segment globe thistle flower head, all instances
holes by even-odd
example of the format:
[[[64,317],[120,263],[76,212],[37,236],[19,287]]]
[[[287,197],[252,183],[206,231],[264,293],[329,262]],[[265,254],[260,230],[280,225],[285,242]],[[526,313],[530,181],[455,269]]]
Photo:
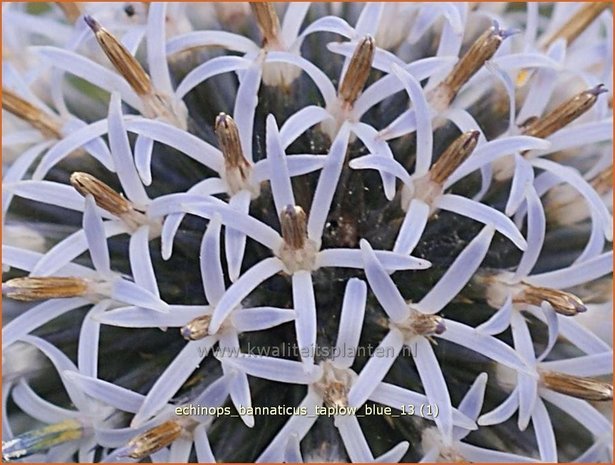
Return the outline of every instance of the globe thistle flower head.
[[[612,321],[612,13],[607,3],[476,3],[97,3],[3,4],[3,319],[3,459],[45,462],[298,462],[316,460],[364,462],[505,462],[612,461],[612,339],[604,330]]]

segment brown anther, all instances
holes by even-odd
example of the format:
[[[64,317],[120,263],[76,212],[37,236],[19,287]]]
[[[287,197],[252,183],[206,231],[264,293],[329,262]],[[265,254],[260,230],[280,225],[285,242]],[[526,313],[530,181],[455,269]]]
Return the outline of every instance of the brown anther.
[[[608,91],[602,84],[593,88],[583,91],[560,105],[544,117],[538,118],[525,125],[523,130],[523,134],[540,138],[545,138],[571,123],[589,110],[596,102],[599,95]]]
[[[179,422],[175,420],[169,420],[140,434],[129,441],[128,446],[130,450],[129,457],[137,460],[145,458],[163,448],[168,446],[176,440],[183,433],[183,428]]]
[[[323,376],[315,385],[317,392],[321,395],[326,406],[332,408],[343,408],[348,407],[348,394],[353,381],[351,372],[345,369],[336,367],[331,360],[326,360],[319,365],[323,368]]]
[[[125,198],[109,186],[90,174],[79,172],[74,172],[70,177],[70,181],[74,188],[83,196],[92,195],[96,203],[99,207],[116,216],[121,216],[133,210],[132,204]]]
[[[577,398],[592,401],[609,401],[613,400],[613,388],[612,384],[595,380],[591,378],[575,376],[567,374],[547,371],[541,373],[541,380],[543,385],[550,390],[554,391]]]
[[[187,324],[182,327],[180,331],[182,336],[187,340],[199,340],[209,335],[209,327],[211,320],[211,315],[203,315],[205,316],[198,317],[192,320]]]
[[[81,278],[75,277],[24,277],[12,279],[3,283],[3,293],[9,298],[21,301],[34,301],[50,299],[76,297],[83,296],[87,294],[89,290],[87,281]]]
[[[121,43],[117,38],[99,24],[95,19],[88,15],[84,17],[85,21],[92,30],[100,46],[115,68],[126,80],[135,92],[140,96],[152,95],[154,92],[150,78],[136,59]]]
[[[69,23],[74,24],[81,15],[81,9],[78,3],[74,2],[54,2],[62,11],[66,18]]]
[[[299,206],[288,205],[280,214],[280,222],[281,224],[282,236],[286,244],[293,250],[299,250],[303,248],[307,238],[307,218],[303,209]]]
[[[275,10],[273,3],[269,2],[250,2],[250,5],[255,16],[259,27],[263,36],[263,47],[270,46],[277,46],[279,43],[280,26],[279,19]]]
[[[476,147],[480,133],[479,131],[469,131],[462,134],[451,143],[445,151],[444,151],[430,170],[432,181],[438,184],[443,185],[450,175],[469,157]]]
[[[61,131],[62,124],[57,118],[45,112],[3,86],[2,91],[2,108],[12,114],[24,120],[49,138],[58,139],[62,138]]]
[[[358,43],[339,88],[338,94],[340,99],[348,105],[352,106],[362,91],[369,76],[374,58],[375,52],[375,40],[370,36],[366,36]]]
[[[477,39],[466,53],[457,63],[449,74],[442,83],[450,93],[450,100],[452,101],[461,88],[484,64],[487,60],[491,59],[503,41],[510,33],[502,30],[495,25],[485,32]]]
[[[348,407],[348,402],[347,398],[349,390],[348,386],[345,383],[337,381],[332,381],[325,389],[323,395],[323,401],[327,407],[338,408]]]
[[[605,10],[609,8],[610,2],[589,2],[582,6],[573,14],[569,20],[565,23],[552,35],[543,43],[543,48],[547,49],[552,44],[558,39],[563,38],[569,45],[578,38],[581,33]]]
[[[222,152],[224,157],[227,169],[239,169],[244,179],[247,179],[247,171],[250,165],[243,153],[240,140],[238,128],[233,118],[224,113],[220,113],[216,118],[215,123],[215,132]]]
[[[525,285],[524,290],[514,297],[513,302],[518,303],[524,303],[537,306],[541,306],[542,302],[548,302],[557,313],[566,316],[575,316],[576,314],[585,312],[587,308],[577,296],[567,292],[555,289]]]
[[[428,336],[433,334],[440,335],[447,329],[441,316],[436,315],[422,314],[417,314],[411,318],[411,326],[414,333],[418,335]]]
[[[613,164],[601,172],[591,180],[590,184],[596,191],[599,195],[603,195],[607,193],[612,189],[613,185]]]

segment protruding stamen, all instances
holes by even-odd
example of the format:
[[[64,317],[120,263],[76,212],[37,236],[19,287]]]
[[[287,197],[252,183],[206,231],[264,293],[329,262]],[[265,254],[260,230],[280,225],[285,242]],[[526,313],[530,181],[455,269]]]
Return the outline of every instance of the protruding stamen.
[[[121,216],[132,211],[133,207],[131,203],[109,186],[90,174],[79,172],[75,172],[70,176],[70,181],[74,188],[83,196],[92,195],[97,205],[108,212],[117,216]]]
[[[371,70],[375,52],[375,40],[370,36],[366,36],[358,44],[354,52],[348,67],[338,91],[339,98],[348,105],[352,106],[365,86]]]
[[[292,249],[297,250],[302,249],[307,238],[307,218],[303,209],[299,206],[288,205],[280,214],[280,220],[283,238],[286,244]]]
[[[602,84],[593,88],[583,91],[560,105],[544,117],[536,119],[525,125],[523,130],[523,134],[540,138],[545,138],[571,123],[589,110],[596,102],[599,95],[608,91]]]
[[[83,435],[83,426],[75,420],[70,419],[57,423],[48,425],[39,429],[26,432],[7,441],[3,441],[2,448],[3,461],[8,462],[17,460],[37,454],[45,453],[53,447],[72,441],[78,441]]]
[[[609,8],[610,2],[589,2],[584,5],[576,12],[572,16],[568,21],[564,24],[551,36],[543,43],[543,48],[547,48],[557,40],[561,38],[565,39],[568,45],[578,38],[581,33],[606,9]]]
[[[572,294],[567,292],[555,289],[526,285],[523,291],[514,297],[513,302],[518,303],[524,303],[532,305],[539,306],[545,301],[549,303],[557,313],[567,316],[573,316],[579,313],[585,312],[587,308],[579,298]]]
[[[426,336],[437,334],[438,335],[443,333],[446,329],[443,319],[439,316],[435,315],[421,314],[416,314],[411,319],[411,325],[415,334]]]
[[[505,38],[511,35],[512,31],[507,31],[500,29],[497,23],[478,38],[462,58],[458,62],[450,73],[443,82],[450,94],[450,101],[454,98],[460,89],[484,64],[488,60],[494,55]]]
[[[541,374],[541,380],[543,385],[550,390],[577,398],[592,401],[609,401],[613,400],[613,388],[612,384],[595,380],[587,377],[582,377],[561,373],[546,371]]]
[[[270,46],[274,46],[278,45],[279,41],[280,26],[279,19],[275,10],[274,5],[270,2],[251,2],[250,5],[255,16],[260,29],[263,35],[263,47]]]
[[[211,315],[203,315],[205,316],[198,317],[192,320],[187,324],[182,327],[180,331],[182,336],[187,340],[200,340],[209,335],[209,327],[211,320]]]
[[[329,407],[336,407],[340,408],[348,406],[348,402],[347,398],[349,389],[344,383],[340,382],[331,382],[327,387],[324,392],[323,400],[325,404]]]
[[[88,282],[82,278],[74,277],[22,277],[12,279],[3,283],[3,294],[12,299],[23,301],[34,301],[59,298],[77,297],[86,295],[89,291]]]
[[[74,24],[81,15],[81,9],[78,3],[74,2],[54,2],[62,11],[66,18],[69,23]]]
[[[474,150],[477,144],[480,132],[475,130],[466,132],[462,134],[450,144],[448,148],[441,155],[431,169],[431,180],[436,183],[442,185],[448,178],[471,154]]]
[[[154,90],[150,78],[136,59],[121,43],[117,38],[99,24],[95,19],[88,15],[83,18],[94,33],[97,40],[104,52],[118,72],[125,78],[128,83],[137,94],[141,96],[154,95]]]
[[[183,428],[179,422],[174,420],[169,420],[135,437],[128,442],[129,457],[138,460],[142,459],[173,443],[183,432]]]
[[[215,123],[215,132],[219,142],[225,161],[227,169],[239,169],[244,178],[247,179],[247,171],[250,167],[248,162],[243,153],[240,140],[238,128],[232,117],[224,113],[220,113],[217,117]]]
[[[415,312],[405,321],[394,325],[409,336],[414,336],[419,335],[424,336],[441,335],[446,329],[446,328],[443,318],[437,315],[432,315]]]
[[[55,139],[59,139],[62,137],[61,132],[62,125],[58,119],[38,108],[29,102],[3,86],[2,91],[2,108],[27,122],[46,136]]]
[[[595,177],[591,180],[591,184],[599,195],[603,195],[607,193],[612,189],[613,185],[613,164],[606,169],[601,172]]]
[[[341,408],[348,407],[348,394],[352,381],[352,376],[351,371],[335,367],[330,360],[326,360],[320,364],[323,369],[323,376],[319,382],[315,386],[321,395],[326,406],[332,408]]]

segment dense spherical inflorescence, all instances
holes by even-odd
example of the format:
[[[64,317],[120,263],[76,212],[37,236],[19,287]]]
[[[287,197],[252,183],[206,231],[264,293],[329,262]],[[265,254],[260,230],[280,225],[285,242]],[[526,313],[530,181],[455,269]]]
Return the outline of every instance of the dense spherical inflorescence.
[[[612,461],[612,453],[612,57],[612,15],[608,3],[3,3],[3,460],[215,462],[385,461]]]

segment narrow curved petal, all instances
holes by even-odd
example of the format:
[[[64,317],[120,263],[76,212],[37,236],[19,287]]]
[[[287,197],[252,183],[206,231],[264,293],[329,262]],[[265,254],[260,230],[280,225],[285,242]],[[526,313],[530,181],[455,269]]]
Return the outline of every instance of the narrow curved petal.
[[[152,262],[149,246],[149,226],[142,226],[131,235],[129,246],[129,255],[132,275],[136,284],[150,292],[152,295],[159,296],[159,291],[157,281]]]
[[[543,207],[541,202],[533,187],[529,186],[526,191],[526,196],[528,209],[527,222],[527,247],[522,256],[514,276],[512,280],[518,280],[522,279],[529,274],[534,267],[541,253],[544,241],[546,230],[546,219]]]
[[[95,319],[101,323],[107,325],[131,328],[155,328],[182,327],[193,319],[206,314],[211,311],[211,307],[194,306],[183,308],[175,308],[175,306],[170,306],[170,311],[166,313],[158,312],[154,312],[150,309],[133,306],[112,309],[96,316]]]
[[[414,249],[418,243],[423,233],[429,218],[430,208],[426,203],[418,199],[412,199],[410,203],[403,222],[399,231],[393,248],[393,252],[403,255],[409,255]]]
[[[78,342],[77,357],[78,365],[80,372],[87,376],[97,377],[98,368],[98,352],[100,328],[100,324],[95,318],[95,316],[105,311],[110,304],[109,300],[105,300],[95,305],[86,315],[83,320],[80,330]]]
[[[613,352],[609,352],[580,356],[567,359],[544,362],[540,364],[541,369],[559,372],[569,374],[574,376],[593,377],[607,375],[611,374],[613,365]]]
[[[23,378],[13,387],[11,396],[16,405],[26,414],[40,421],[51,424],[60,422],[69,418],[78,418],[79,412],[62,408],[55,405],[39,396],[29,385]]]
[[[370,244],[365,240],[361,240],[360,244],[366,276],[372,290],[385,311],[391,320],[395,322],[402,322],[408,317],[409,313],[408,305],[399,291],[397,287],[378,260]]]
[[[266,143],[267,157],[269,160],[271,190],[278,215],[288,206],[293,206],[296,204],[286,161],[286,155],[283,149],[275,118],[272,114],[268,114],[266,121]]]
[[[295,326],[297,341],[303,363],[309,366],[313,365],[316,347],[316,342],[317,322],[315,298],[311,274],[311,272],[302,270],[292,274],[292,285],[293,303],[296,314]]]
[[[238,130],[241,145],[244,155],[249,161],[253,161],[252,145],[254,121],[256,107],[258,103],[258,90],[260,86],[263,69],[263,62],[265,55],[261,53],[257,57],[241,75],[240,84],[236,96],[233,113]]]
[[[136,119],[126,120],[126,129],[130,132],[147,137],[174,148],[182,153],[217,172],[220,172],[223,167],[223,160],[221,152],[211,145],[199,138],[185,131],[161,121],[142,118],[134,118]]]
[[[162,2],[157,3],[152,3],[148,11],[146,27],[146,43],[148,71],[154,86],[158,91],[167,94],[171,94],[173,90],[171,82],[166,54],[166,38],[167,4]]]
[[[389,383],[381,382],[376,387],[370,396],[369,400],[388,406],[396,410],[401,410],[404,405],[408,412],[410,406],[415,406],[428,403],[427,397],[423,394],[418,393]],[[457,409],[453,408],[452,418],[454,426],[468,430],[476,430],[477,426],[475,422],[462,413]],[[425,417],[425,419],[433,421],[433,417]]]
[[[123,100],[135,109],[142,110],[142,105],[140,99],[127,83],[120,75],[89,59],[74,52],[55,47],[47,46],[42,46],[35,49],[37,53],[56,67],[83,79],[111,93],[115,91],[119,92]]]
[[[270,257],[258,263],[248,270],[232,285],[227,290],[217,304],[212,314],[212,318],[210,324],[210,334],[215,334],[231,311],[235,309],[241,302],[246,297],[261,283],[283,269],[283,264],[277,257]]]
[[[85,394],[101,402],[125,412],[134,413],[138,411],[145,397],[145,396],[107,381],[102,380],[73,371],[67,371],[62,374],[69,383],[73,383],[77,389],[81,390]]]
[[[336,342],[337,355],[332,359],[335,365],[342,368],[347,368],[351,367],[354,361],[355,350],[358,346],[363,325],[367,294],[367,287],[364,281],[357,278],[351,278],[347,283],[343,300],[337,339]]]
[[[4,350],[11,344],[52,320],[72,310],[89,304],[88,300],[81,298],[69,298],[67,299],[59,299],[49,300],[34,306],[25,313],[20,314],[8,323],[4,324],[2,331],[2,348]]]
[[[563,289],[594,280],[602,276],[612,272],[613,251],[609,251],[582,263],[576,263],[570,266],[556,270],[529,276],[524,279],[525,282],[537,286],[549,287]]]
[[[335,417],[335,425],[338,430],[347,453],[352,462],[359,463],[372,462],[374,459],[366,439],[361,429],[356,416],[352,415],[341,415]]]
[[[301,440],[305,436],[319,417],[315,414],[315,407],[322,405],[322,398],[316,393],[314,389],[308,388],[307,395],[300,404],[298,408],[304,408],[308,415],[294,415],[288,420],[270,443],[257,459],[256,463],[278,462],[283,460],[284,455],[289,437],[294,434]]]
[[[402,82],[409,96],[416,114],[417,130],[416,128],[417,136],[416,164],[414,174],[420,176],[426,174],[432,163],[433,137],[431,121],[431,114],[423,90],[417,80],[405,70],[393,64],[392,71]]]
[[[139,177],[143,183],[143,184],[149,186],[152,182],[151,167],[152,153],[153,155],[154,140],[144,136],[138,136],[135,143],[134,152],[134,164]]]
[[[436,337],[447,340],[467,348],[518,371],[526,372],[530,371],[526,364],[511,347],[499,340],[493,337],[479,333],[476,329],[458,322],[449,319],[445,319],[446,331]]]
[[[482,409],[488,376],[487,373],[481,373],[475,380],[461,401],[458,408],[461,413],[474,420],[477,419]],[[454,440],[462,440],[470,431],[455,427],[454,430]]]
[[[317,256],[317,267],[336,267],[362,269],[364,265],[362,254],[360,250],[356,249],[335,248],[322,250]],[[385,250],[374,251],[376,257],[386,271],[391,273],[398,270],[421,269],[428,269],[432,264],[426,260]]]
[[[557,462],[558,460],[557,446],[553,429],[553,426],[548,412],[543,402],[538,397],[532,416],[532,422],[533,424],[541,460],[545,462]]]
[[[513,308],[512,301],[512,297],[508,296],[502,306],[493,316],[483,323],[475,328],[477,332],[488,335],[495,335],[501,333],[509,326]]]
[[[343,125],[332,144],[324,166],[320,174],[317,186],[311,203],[319,207],[311,210],[308,220],[307,229],[309,238],[320,244],[323,229],[330,209],[345,159],[349,138],[349,130],[347,126]]]
[[[452,414],[452,406],[448,388],[444,379],[438,360],[435,355],[429,341],[423,337],[417,337],[415,340],[417,346],[414,361],[426,394],[430,404],[438,409],[438,415],[433,419],[444,438],[452,438],[453,425]]]
[[[509,239],[521,250],[526,250],[527,243],[513,222],[501,212],[484,204],[453,194],[444,194],[437,199],[434,203],[434,207],[453,212],[473,219],[487,225],[491,225],[499,232]]]
[[[207,61],[191,70],[182,81],[178,87],[175,94],[177,99],[182,99],[194,88],[211,77],[221,74],[235,71],[245,69],[250,65],[249,61],[241,57],[231,56],[225,56],[221,57],[217,57]]]
[[[548,302],[544,301],[541,304],[541,309],[544,315],[548,331],[548,338],[547,345],[541,355],[537,359],[538,362],[540,362],[550,354],[557,341],[559,334],[559,322],[557,314],[551,305]]]
[[[74,266],[71,262],[84,252],[88,250],[88,246],[85,231],[80,229],[55,245],[45,253],[32,269],[30,276],[51,276],[67,265]],[[111,237],[128,232],[129,230],[128,226],[120,219],[115,221],[105,221],[103,224],[105,231],[105,236],[108,240]]]
[[[360,408],[367,400],[378,385],[384,378],[395,361],[402,348],[405,339],[399,330],[392,328],[375,350],[353,384],[348,393],[348,406]]]
[[[518,210],[521,204],[525,199],[527,188],[533,188],[534,174],[531,164],[523,157],[517,153],[514,156],[515,167],[509,196],[505,209],[505,214],[510,217]]]
[[[518,407],[518,391],[516,388],[507,398],[503,403],[491,411],[479,417],[477,421],[478,425],[483,426],[495,425],[506,422],[514,414]]]
[[[120,302],[150,309],[154,311],[165,313],[169,313],[169,306],[157,295],[142,287],[135,283],[122,278],[118,278],[113,282],[110,297]]]
[[[188,342],[185,346],[158,378],[146,396],[139,410],[132,419],[131,426],[138,427],[161,410],[176,393],[188,378],[200,364],[216,341],[215,337],[207,337],[202,340]]]
[[[292,114],[284,123],[280,129],[279,136],[282,147],[284,150],[296,140],[297,138],[311,127],[321,122],[330,117],[329,111],[319,106],[310,105]],[[289,7],[295,4],[290,3]]]
[[[235,282],[239,276],[244,257],[247,235],[228,226],[225,229],[225,252],[229,277],[231,282]],[[251,199],[251,193],[245,190],[243,190],[232,196],[229,202],[230,207],[245,215],[249,214],[249,210]]]
[[[512,154],[518,152],[535,149],[546,149],[550,147],[550,143],[542,139],[528,136],[513,136],[505,138],[490,141],[477,147],[471,156],[448,178],[443,187],[446,189],[458,181],[483,165]]]
[[[119,94],[113,93],[110,100],[108,118],[109,144],[117,174],[123,189],[127,197],[132,201],[138,205],[143,206],[149,203],[149,198],[144,188],[136,169],[126,130],[121,107],[121,102]]]
[[[220,243],[221,221],[219,215],[215,215],[208,225],[201,244],[199,260],[201,271],[201,277],[207,300],[210,305],[215,305],[222,297],[225,291],[225,286],[220,254]]]
[[[441,310],[462,290],[472,277],[480,265],[488,251],[490,244],[494,234],[494,229],[490,226],[485,226],[481,232],[472,240],[456,258],[436,284],[414,307],[420,312],[433,314],[437,313]]]
[[[285,359],[245,354],[241,353],[236,356],[223,358],[224,362],[250,375],[263,379],[285,383],[302,384],[311,384],[318,380],[322,375],[322,369],[314,364],[308,368],[305,363]]]
[[[216,460],[214,456],[206,433],[206,426],[201,424],[196,427],[193,432],[195,451],[196,451],[197,459],[199,463],[216,463]]]
[[[210,46],[217,46],[222,47],[228,50],[244,53],[244,54],[257,53],[259,48],[254,42],[242,35],[217,30],[215,31],[194,31],[171,38],[167,41],[166,48],[167,55],[170,55],[191,49]]]
[[[606,239],[610,241],[613,239],[613,219],[606,206],[598,194],[578,172],[577,170],[559,164],[550,160],[539,158],[532,160],[533,166],[540,168],[553,173],[563,181],[569,184],[579,192],[585,199],[590,209],[595,212],[599,220]]]
[[[270,328],[292,321],[296,318],[296,312],[292,309],[288,309],[272,307],[256,307],[254,308],[246,308],[238,309],[233,312],[231,317],[233,325],[239,332],[257,331]]]

